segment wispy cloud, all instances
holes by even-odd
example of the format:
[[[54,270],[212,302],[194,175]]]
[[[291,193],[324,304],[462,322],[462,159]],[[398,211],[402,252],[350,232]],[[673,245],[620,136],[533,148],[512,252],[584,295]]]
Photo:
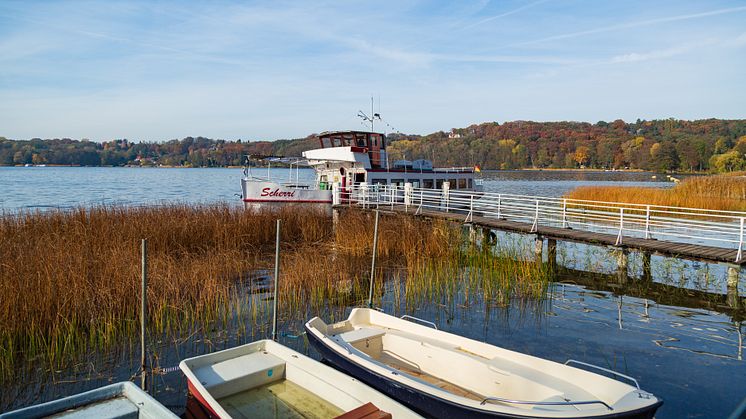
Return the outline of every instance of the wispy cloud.
[[[583,36],[634,28],[672,22],[702,18],[726,14],[737,13],[746,11],[746,5],[739,7],[727,8],[692,14],[681,15],[629,22],[617,25],[611,25],[587,30],[555,35],[533,40],[511,44],[514,46],[526,45],[542,43],[550,41],[561,40]]]
[[[539,0],[511,10],[479,20],[469,25],[464,26],[462,29],[465,30],[471,29],[489,22],[521,12],[525,10],[546,2],[550,0]]]

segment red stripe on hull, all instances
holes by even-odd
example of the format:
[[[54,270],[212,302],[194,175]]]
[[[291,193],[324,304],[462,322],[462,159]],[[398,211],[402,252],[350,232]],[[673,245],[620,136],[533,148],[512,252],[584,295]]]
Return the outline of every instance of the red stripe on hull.
[[[190,380],[186,380],[188,381],[188,390],[189,394],[193,396],[199,403],[203,407],[207,410],[211,418],[219,418],[219,416],[206,401],[205,399],[194,386]]]
[[[270,200],[254,199],[250,199],[244,198],[242,202],[263,203],[327,203],[331,204],[333,200]]]

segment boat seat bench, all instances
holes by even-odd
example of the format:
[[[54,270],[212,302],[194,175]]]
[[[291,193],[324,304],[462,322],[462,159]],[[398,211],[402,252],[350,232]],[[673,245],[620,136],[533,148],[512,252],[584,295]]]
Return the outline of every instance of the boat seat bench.
[[[386,330],[375,328],[370,328],[362,327],[350,331],[341,333],[337,335],[333,335],[333,337],[337,337],[341,339],[345,342],[352,344],[367,339],[373,339],[382,336],[386,334]]]
[[[217,399],[234,394],[246,388],[253,388],[284,378],[285,370],[285,361],[278,357],[269,353],[262,351],[240,356],[195,369],[194,373],[204,387]]]

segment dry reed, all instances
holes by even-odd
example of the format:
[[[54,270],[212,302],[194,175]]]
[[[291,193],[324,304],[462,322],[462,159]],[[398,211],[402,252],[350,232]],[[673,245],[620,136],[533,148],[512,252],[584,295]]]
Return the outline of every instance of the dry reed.
[[[258,266],[263,253],[274,247],[276,217],[283,219],[283,242],[287,245],[317,242],[328,238],[331,232],[327,218],[319,213],[294,210],[278,212],[249,212],[224,204],[201,206],[175,206],[148,208],[102,207],[63,212],[25,213],[0,217],[0,376],[6,376],[17,355],[22,353],[27,357],[39,357],[52,368],[66,354],[90,345],[107,344],[121,333],[135,329],[138,316],[140,273],[140,238],[149,240],[149,310],[151,324],[160,329],[167,323],[193,321],[219,315],[219,307],[225,307],[236,279]]]
[[[569,199],[640,204],[736,211],[746,211],[746,176],[740,175],[718,175],[716,176],[692,177],[684,180],[670,189],[647,187],[636,187],[616,186],[612,187],[598,186],[579,187],[564,196]]]
[[[149,239],[149,301],[150,326],[153,332],[192,330],[195,325],[245,316],[256,322],[268,315],[269,305],[260,298],[238,296],[244,291],[265,292],[246,288],[254,272],[272,266],[276,218],[283,219],[280,291],[283,313],[299,313],[362,303],[368,295],[371,246],[373,239],[373,213],[347,209],[341,213],[335,234],[328,216],[299,208],[268,212],[251,212],[224,204],[198,206],[174,206],[141,208],[103,207],[0,217],[0,380],[8,377],[19,354],[55,368],[70,356],[85,349],[106,347],[124,336],[132,336],[137,329],[140,277],[139,255],[140,238]],[[424,220],[408,216],[382,214],[379,229],[377,284],[382,284],[385,270],[404,268],[405,298],[427,303],[472,294],[493,305],[506,305],[512,296],[540,298],[548,282],[540,266],[493,248],[479,249],[470,245],[459,225],[440,220]],[[383,296],[383,286],[377,286],[376,297]]]

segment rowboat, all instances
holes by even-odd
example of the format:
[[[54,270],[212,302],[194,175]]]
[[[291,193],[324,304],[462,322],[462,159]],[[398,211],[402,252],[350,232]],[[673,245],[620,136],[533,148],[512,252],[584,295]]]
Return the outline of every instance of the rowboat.
[[[411,418],[419,416],[400,404],[357,380],[275,342],[270,340],[262,340],[245,345],[184,360],[180,364],[180,368],[187,378],[189,394],[204,408],[206,416],[219,418],[244,417],[278,417],[331,418],[340,416],[348,418],[361,418],[368,414],[383,418]]]
[[[372,386],[424,414],[437,417],[566,418],[651,418],[663,401],[642,389],[633,378],[602,368],[571,360],[570,364],[596,369],[631,381],[634,386],[579,368],[512,351],[445,332],[371,309],[355,308],[346,320],[328,325],[317,316],[305,324],[309,341],[330,364]]]
[[[139,418],[144,419],[167,418],[179,418],[177,416],[131,382],[127,381],[106,386],[86,392],[41,404],[28,407],[0,415],[2,419],[55,417],[56,418]]]

